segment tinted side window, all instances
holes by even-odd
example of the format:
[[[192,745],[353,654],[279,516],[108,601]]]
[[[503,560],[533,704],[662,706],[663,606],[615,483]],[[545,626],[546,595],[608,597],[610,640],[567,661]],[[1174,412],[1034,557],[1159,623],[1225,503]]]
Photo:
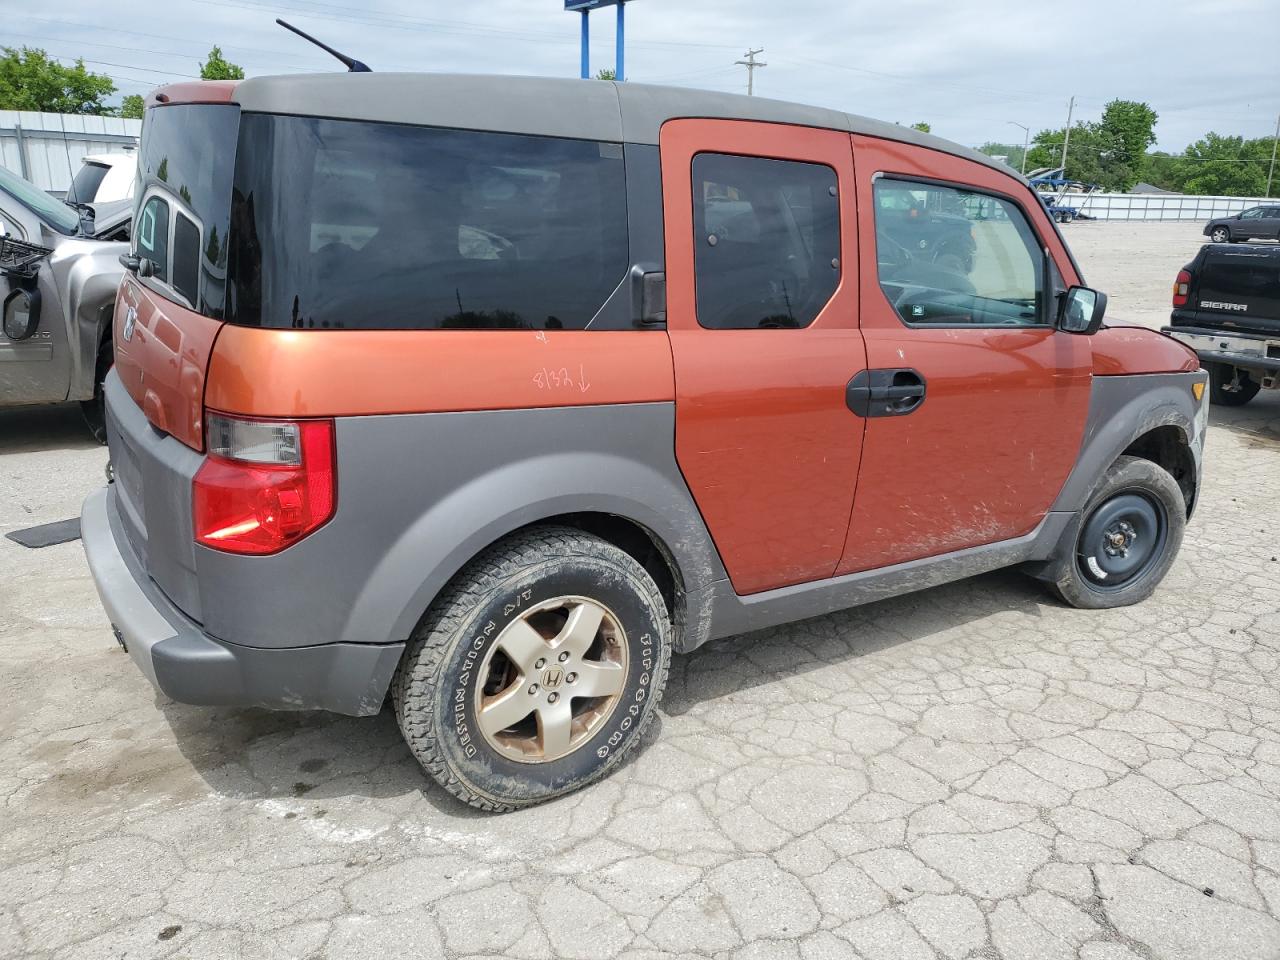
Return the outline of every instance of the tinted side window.
[[[1240,214],[1241,219],[1258,219],[1262,217],[1263,212],[1263,208],[1260,207],[1256,207],[1245,210]]]
[[[200,235],[198,226],[181,211],[176,211],[175,216],[173,243],[173,272],[172,287],[194,306],[198,301],[198,286],[200,271]]]
[[[874,186],[878,272],[881,288],[906,324],[975,325],[1038,325],[1044,323],[1044,257],[1034,232],[1018,205],[998,196],[939,185],[882,178]]]
[[[629,265],[625,176],[621,144],[302,117],[244,115],[237,154],[230,235],[228,319],[240,324],[297,328],[434,329],[439,328],[584,329],[625,276]]]
[[[167,282],[169,274],[168,270],[169,258],[169,209],[167,203],[159,197],[152,196],[145,204],[139,216],[139,221],[134,231],[137,254],[151,261],[154,265],[154,275],[156,279]]]
[[[693,159],[694,242],[697,318],[702,327],[725,329],[809,326],[832,296],[840,279],[839,203],[835,171],[819,164],[707,153]]]

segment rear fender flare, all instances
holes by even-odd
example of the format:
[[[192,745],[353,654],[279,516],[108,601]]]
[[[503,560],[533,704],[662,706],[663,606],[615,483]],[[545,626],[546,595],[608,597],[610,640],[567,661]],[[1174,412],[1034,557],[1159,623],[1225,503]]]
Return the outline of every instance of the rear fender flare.
[[[355,643],[377,637],[387,642],[407,639],[436,596],[465,565],[491,544],[528,525],[567,514],[590,512],[619,516],[640,525],[660,540],[677,567],[677,578],[689,594],[725,575],[709,534],[687,488],[649,465],[613,455],[575,451],[510,462],[480,475],[446,495],[410,524],[369,576],[353,608],[342,638]]]

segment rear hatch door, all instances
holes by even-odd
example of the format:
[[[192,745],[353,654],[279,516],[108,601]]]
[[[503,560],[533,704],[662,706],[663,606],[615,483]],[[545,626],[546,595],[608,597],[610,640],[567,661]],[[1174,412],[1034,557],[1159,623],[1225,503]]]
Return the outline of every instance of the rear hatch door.
[[[1196,282],[1196,325],[1201,326],[1280,336],[1280,247],[1268,245],[1229,246],[1215,245],[1206,255]]]
[[[204,399],[210,358],[222,323],[232,179],[239,121],[239,106],[224,102],[181,103],[169,98],[148,108],[138,158],[138,204],[132,231],[132,254],[139,262],[121,281],[114,319],[115,376],[107,392],[108,432],[121,524],[143,568],[188,617],[201,621],[192,532],[191,479],[204,459]]]

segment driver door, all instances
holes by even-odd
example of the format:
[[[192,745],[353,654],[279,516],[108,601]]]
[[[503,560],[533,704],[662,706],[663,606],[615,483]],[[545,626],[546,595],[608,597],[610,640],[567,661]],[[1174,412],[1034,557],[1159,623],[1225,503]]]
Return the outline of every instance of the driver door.
[[[1021,536],[1032,531],[1048,511],[1075,463],[1088,411],[1092,371],[1090,338],[1057,331],[1050,321],[1057,276],[1080,282],[1061,242],[1033,195],[981,164],[919,147],[854,135],[862,258],[861,323],[866,345],[871,388],[880,385],[888,400],[869,407],[856,503],[838,575],[877,568]]]

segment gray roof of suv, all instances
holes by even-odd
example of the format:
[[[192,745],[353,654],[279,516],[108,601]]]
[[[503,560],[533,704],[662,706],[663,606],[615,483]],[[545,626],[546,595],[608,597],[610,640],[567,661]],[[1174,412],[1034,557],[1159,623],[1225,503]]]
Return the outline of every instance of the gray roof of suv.
[[[839,130],[919,145],[981,163],[1022,182],[1016,171],[982,153],[906,127],[828,109],[762,98],[664,86],[573,79],[421,73],[380,73],[376,72],[274,76],[249,79],[237,85],[234,99],[247,111],[448,127],[657,145],[661,125],[669,119],[693,117],[757,120]]]

